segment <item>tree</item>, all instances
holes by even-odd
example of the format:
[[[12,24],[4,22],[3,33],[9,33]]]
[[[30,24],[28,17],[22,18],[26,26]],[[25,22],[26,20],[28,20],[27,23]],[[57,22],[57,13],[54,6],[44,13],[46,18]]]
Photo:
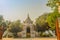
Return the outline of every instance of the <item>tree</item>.
[[[0,15],[0,22],[2,22],[4,20],[2,15]]]
[[[41,31],[42,32],[50,28],[48,22],[47,23],[47,18],[49,14],[45,13],[47,14],[44,14],[40,16],[36,19],[36,29],[39,33]]]
[[[50,28],[51,26],[51,30],[55,30],[55,26],[56,18],[59,17],[60,17],[60,15],[58,11],[58,6],[60,5],[60,1],[58,0],[48,0],[47,6],[52,8],[53,10],[53,12],[49,14],[49,16],[47,18],[47,23],[48,21]]]
[[[1,26],[3,27],[3,33],[7,28],[6,22],[2,22]]]
[[[48,14],[46,13],[40,16],[36,19],[36,24],[40,25],[39,26],[43,25],[46,21]]]
[[[2,38],[3,32],[2,21],[3,23],[3,17],[4,16],[0,15],[0,40]]]
[[[14,24],[17,28],[18,25],[18,28],[21,24],[20,20],[18,20],[14,22]]]
[[[52,12],[54,13],[50,13],[46,20],[47,20],[48,23],[51,28],[49,29],[54,30],[55,30],[55,26],[56,18],[59,17],[60,17],[60,14],[56,13]]]
[[[22,30],[20,26],[21,25],[20,20],[19,20],[12,22],[9,26],[11,32],[14,33],[20,32]]]
[[[9,26],[9,31],[13,33],[15,38],[18,37],[17,34],[17,33],[22,31],[20,20],[19,20],[12,22]]]
[[[54,9],[54,12],[57,12],[58,11],[58,7],[60,4],[59,5],[60,1],[58,0],[48,0],[47,6],[52,7],[50,8]]]
[[[37,24],[36,25],[37,31],[39,32],[43,32],[47,30],[49,30],[50,27],[49,27],[48,23],[44,23],[44,24],[40,26]]]
[[[2,15],[0,15],[0,26],[2,24],[3,20],[4,20]]]

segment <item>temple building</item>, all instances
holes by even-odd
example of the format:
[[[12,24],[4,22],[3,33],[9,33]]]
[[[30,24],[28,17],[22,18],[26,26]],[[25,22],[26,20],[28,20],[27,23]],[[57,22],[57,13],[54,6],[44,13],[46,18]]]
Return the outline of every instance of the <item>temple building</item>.
[[[38,34],[34,29],[35,29],[34,26],[33,22],[30,18],[28,13],[27,19],[23,22],[23,26],[22,30],[23,28],[22,32],[20,32],[22,37],[36,37],[37,33]]]

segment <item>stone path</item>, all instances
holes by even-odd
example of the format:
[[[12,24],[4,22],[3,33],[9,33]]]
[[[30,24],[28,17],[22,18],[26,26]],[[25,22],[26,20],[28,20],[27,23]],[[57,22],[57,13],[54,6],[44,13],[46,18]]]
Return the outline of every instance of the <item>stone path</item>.
[[[57,40],[57,38],[26,38],[28,39],[24,38],[22,39],[18,39],[8,38],[4,38],[1,40]]]

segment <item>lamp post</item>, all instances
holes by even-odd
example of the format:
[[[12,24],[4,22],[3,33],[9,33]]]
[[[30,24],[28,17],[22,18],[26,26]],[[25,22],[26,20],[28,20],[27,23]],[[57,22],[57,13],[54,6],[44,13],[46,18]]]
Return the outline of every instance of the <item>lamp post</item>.
[[[56,22],[56,29],[57,39],[60,40],[60,17],[57,17]],[[60,2],[56,3],[57,9],[58,14],[60,10],[59,9]]]

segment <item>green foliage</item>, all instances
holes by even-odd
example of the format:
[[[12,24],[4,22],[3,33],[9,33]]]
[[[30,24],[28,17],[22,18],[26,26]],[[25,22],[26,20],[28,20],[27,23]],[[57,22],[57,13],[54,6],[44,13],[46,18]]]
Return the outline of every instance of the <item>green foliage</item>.
[[[53,12],[54,13],[44,14],[42,15],[36,19],[36,24],[38,24],[41,28],[41,25],[44,25],[44,23],[48,22],[48,24],[51,28],[51,30],[55,30],[55,26],[56,18],[59,17],[60,17],[60,14]]]
[[[51,30],[54,30],[55,28],[55,24],[57,16],[58,17],[60,17],[60,15],[58,11],[58,6],[60,5],[60,1],[58,0],[48,0],[47,6],[52,8],[53,9],[54,9],[52,13],[51,12],[47,18],[47,23],[48,21],[50,28],[51,26]]]
[[[55,26],[57,26],[55,24],[57,16],[58,17],[60,17],[60,14],[56,13],[50,13],[50,14],[47,18],[47,23],[48,21],[50,28],[51,26],[51,30],[55,30]]]
[[[52,8],[56,7],[58,5],[55,5],[59,2],[60,2],[59,0],[48,0],[47,6],[51,7]]]
[[[45,13],[44,15],[39,16],[36,20],[36,24],[40,25],[39,26],[43,25],[46,21],[46,17],[49,15]]]
[[[3,28],[3,31],[6,30],[6,22],[5,24],[4,19],[2,15],[0,15],[0,27]]]
[[[3,16],[1,14],[0,16],[0,22],[4,21],[3,20]]]
[[[36,19],[36,29],[38,32],[42,31],[40,32],[44,32],[44,31],[49,29],[50,28],[47,21],[47,18],[49,14],[45,13],[47,14],[44,14],[40,16]]]
[[[20,20],[18,20],[13,22],[9,25],[9,29],[10,28],[9,30],[13,33],[16,33],[22,30],[20,26],[21,25]]]
[[[3,21],[3,17],[4,16],[0,15],[0,28],[1,26],[1,25]]]
[[[8,28],[9,32],[13,33],[15,39],[17,36],[18,38],[17,33],[22,31],[21,24],[20,20],[15,20],[17,21],[14,21],[10,23]]]

